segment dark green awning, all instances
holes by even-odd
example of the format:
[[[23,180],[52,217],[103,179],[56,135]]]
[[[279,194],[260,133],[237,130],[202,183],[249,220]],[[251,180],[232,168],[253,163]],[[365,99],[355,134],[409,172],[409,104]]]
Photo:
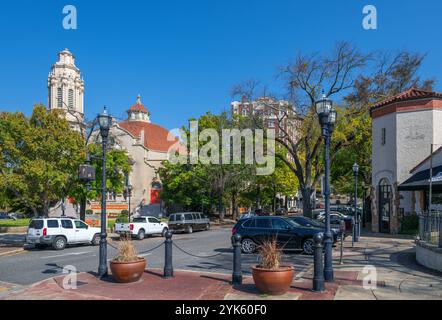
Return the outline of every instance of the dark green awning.
[[[418,191],[429,190],[430,180],[430,168],[416,173],[408,179],[405,182],[398,186],[398,191]],[[442,191],[442,166],[436,166],[438,167],[433,167],[433,171],[432,186],[433,191]]]

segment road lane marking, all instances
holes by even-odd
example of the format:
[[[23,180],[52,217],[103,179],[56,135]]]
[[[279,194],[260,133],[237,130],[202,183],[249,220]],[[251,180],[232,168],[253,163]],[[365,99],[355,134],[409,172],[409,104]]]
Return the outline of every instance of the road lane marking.
[[[39,258],[41,259],[58,258],[61,257],[69,256],[80,255],[90,253],[92,253],[88,251],[86,252],[82,252],[70,253],[58,255],[42,257]]]

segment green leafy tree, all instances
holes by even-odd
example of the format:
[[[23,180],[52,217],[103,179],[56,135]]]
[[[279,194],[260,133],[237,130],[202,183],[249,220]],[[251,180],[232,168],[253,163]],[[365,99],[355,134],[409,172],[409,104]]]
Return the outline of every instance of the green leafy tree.
[[[92,199],[96,200],[101,199],[101,192],[99,191],[102,187],[102,162],[100,158],[102,155],[101,145],[97,144],[89,144],[87,148],[92,160],[92,165],[95,169],[96,175],[96,180],[91,182],[91,189],[88,193],[84,184],[78,180],[77,176],[73,176],[67,194],[68,195],[73,198],[75,203],[80,204],[80,219],[85,220],[86,210],[86,199]],[[107,150],[106,157],[106,187],[109,192],[122,193],[125,187],[125,177],[131,172],[132,167],[129,155],[125,150],[115,149]]]
[[[286,99],[291,99],[296,108],[297,116],[292,116],[287,112],[280,110],[283,116],[278,118],[275,125],[284,134],[276,138],[277,143],[288,152],[289,157],[277,153],[278,158],[285,163],[296,176],[302,193],[304,214],[309,214],[312,209],[310,199],[324,173],[323,152],[323,140],[315,106],[315,102],[324,94],[337,102],[339,118],[332,138],[331,153],[332,165],[336,158],[352,163],[357,158],[362,166],[362,171],[367,169],[370,163],[368,153],[371,148],[367,143],[363,148],[358,148],[358,142],[371,140],[366,126],[370,126],[369,107],[375,102],[404,90],[411,86],[418,86],[422,88],[431,88],[433,80],[421,80],[416,74],[425,56],[404,51],[394,55],[371,53],[365,54],[349,43],[341,42],[336,45],[335,49],[325,54],[298,54],[293,62],[281,68],[280,75],[285,87],[290,89]],[[257,83],[249,81],[234,87],[234,95],[242,95],[248,102],[256,98]],[[296,123],[296,135],[292,136],[286,133],[285,123],[286,119]],[[337,170],[333,179],[342,186],[348,182],[340,181],[338,175],[344,173]],[[346,149],[350,153],[351,147],[359,156],[347,156],[341,153]],[[346,167],[346,177],[351,171],[351,165],[343,163]],[[371,176],[367,170],[364,175]],[[340,103],[338,97],[344,97]]]
[[[32,115],[28,118],[21,113],[0,113],[0,190],[12,207],[32,210],[35,216],[48,215],[50,207],[63,197],[66,189],[68,189],[71,177],[77,174],[78,166],[85,159],[84,146],[81,136],[76,132],[70,129],[68,122],[61,115],[58,111],[48,112],[42,104],[34,107]]]

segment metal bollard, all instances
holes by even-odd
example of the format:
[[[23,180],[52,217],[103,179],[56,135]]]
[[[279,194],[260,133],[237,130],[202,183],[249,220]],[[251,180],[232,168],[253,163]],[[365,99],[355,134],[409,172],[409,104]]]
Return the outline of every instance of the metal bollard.
[[[324,283],[323,260],[323,244],[322,246],[323,238],[323,234],[321,233],[317,233],[314,237],[314,244],[315,242],[314,249],[315,247],[314,256],[314,268],[313,287],[313,291],[316,292],[322,292],[325,290],[324,287]]]
[[[241,285],[242,283],[241,259],[241,236],[237,234],[231,237],[233,248],[233,266],[232,281],[232,285]]]
[[[439,213],[438,212],[437,218],[437,222],[439,227],[438,232],[439,230],[439,248],[442,248],[442,215]]]
[[[352,217],[352,247],[354,247],[354,242],[356,242],[356,230],[355,219],[356,218]]]
[[[173,276],[172,255],[172,233],[171,231],[167,231],[165,235],[166,238],[165,243],[165,258],[164,273],[163,277],[166,278],[172,278]]]

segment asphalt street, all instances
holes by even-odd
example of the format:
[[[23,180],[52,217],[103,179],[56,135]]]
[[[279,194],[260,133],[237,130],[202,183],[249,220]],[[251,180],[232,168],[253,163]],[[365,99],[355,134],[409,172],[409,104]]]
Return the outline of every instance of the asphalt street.
[[[33,249],[28,249],[18,254],[0,257],[0,281],[23,285],[28,285],[63,273],[63,269],[71,265],[79,272],[96,272],[98,268],[98,246],[79,245],[69,247],[62,251],[56,251],[49,248],[41,250]],[[208,231],[196,232],[192,234],[175,234],[173,238],[175,246],[173,248],[173,265],[174,269],[190,270],[231,274],[232,270],[232,260],[233,256],[230,239],[231,235],[231,228],[214,228]],[[147,251],[159,245],[165,240],[161,237],[151,237],[141,241],[133,240],[140,254],[147,259],[147,268],[164,268],[164,245],[151,252]],[[311,256],[310,257],[297,252],[283,255],[283,262],[289,263],[295,267],[298,272],[304,271],[313,261]],[[242,255],[242,270],[245,275],[251,275],[251,266],[258,262],[258,255]],[[109,245],[108,250],[108,261],[115,256],[117,251]],[[118,239],[112,243],[118,246]],[[17,243],[17,234],[14,239]]]

